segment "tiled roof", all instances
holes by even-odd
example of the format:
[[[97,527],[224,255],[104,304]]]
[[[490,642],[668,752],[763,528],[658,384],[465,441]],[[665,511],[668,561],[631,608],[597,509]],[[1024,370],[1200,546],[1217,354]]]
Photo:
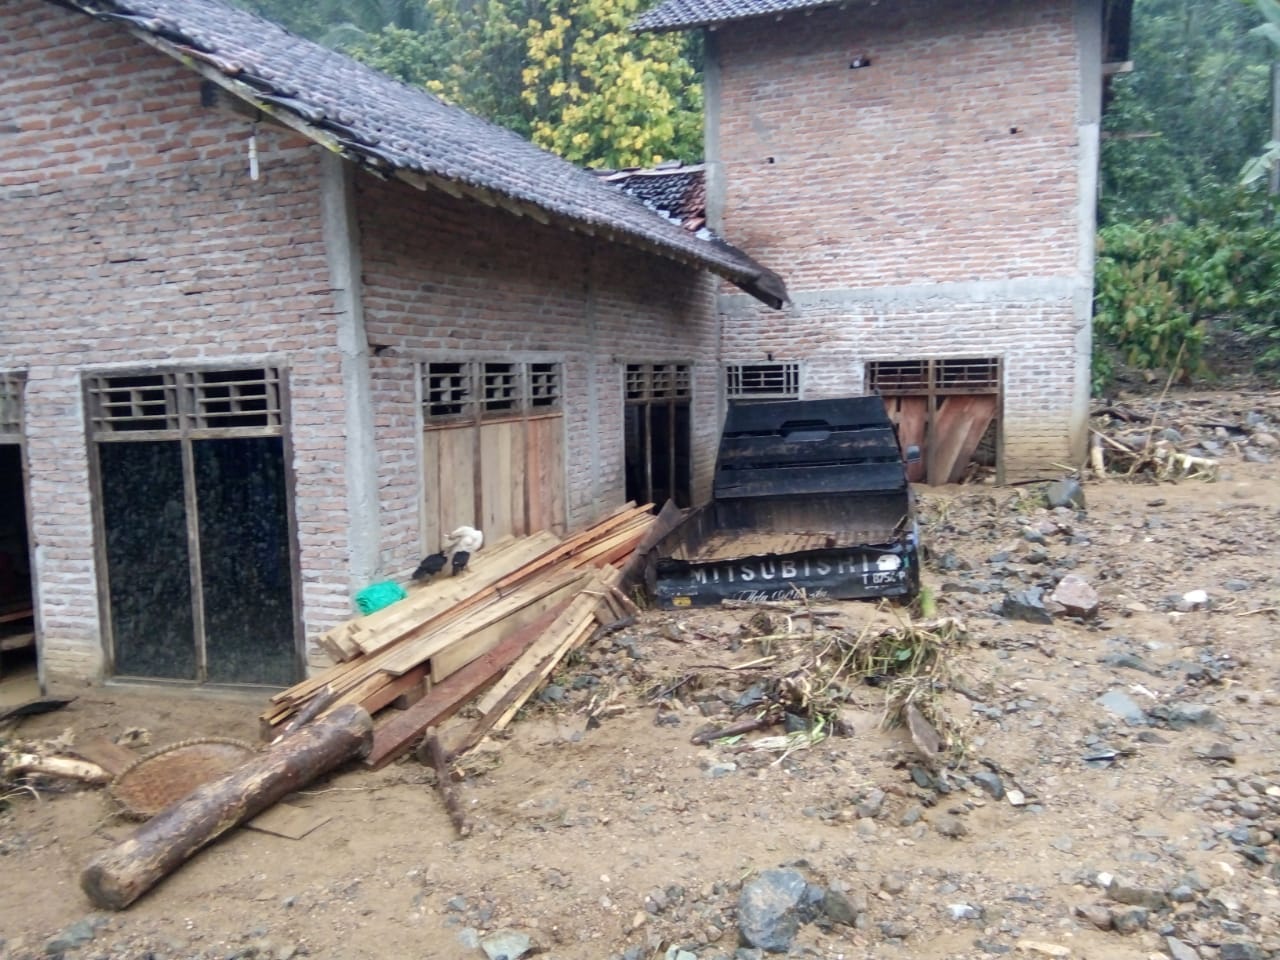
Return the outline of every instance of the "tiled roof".
[[[837,5],[845,0],[664,0],[639,17],[632,25],[632,30],[654,32],[671,31],[783,13]]]
[[[705,230],[706,218],[705,166],[675,163],[647,169],[631,168],[618,171],[593,171],[604,181],[622,189],[626,193],[684,228],[695,232]]]
[[[741,251],[715,238],[703,239],[660,216],[588,172],[538,148],[516,134],[285,30],[280,26],[218,0],[50,0],[66,3],[102,19],[123,22],[144,40],[187,63],[234,94],[364,166],[424,187],[428,185],[502,206],[514,212],[629,245],[714,272],[767,303],[779,307],[787,295],[781,279]]]

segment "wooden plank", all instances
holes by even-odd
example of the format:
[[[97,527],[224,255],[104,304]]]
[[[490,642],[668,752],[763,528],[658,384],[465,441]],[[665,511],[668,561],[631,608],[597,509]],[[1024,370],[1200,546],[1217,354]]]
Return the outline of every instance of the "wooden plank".
[[[509,702],[490,728],[495,732],[503,730],[510,722],[524,704],[550,675],[566,655],[589,637],[596,627],[595,618],[590,610],[584,621],[574,626],[552,653],[548,656],[533,670],[528,683],[522,686],[521,692]]]
[[[997,398],[993,395],[947,396],[937,412],[931,437],[931,445],[934,449],[933,472],[929,477],[930,483],[954,483],[961,479],[984,433],[995,414]]]
[[[622,571],[606,566],[597,573],[574,601],[547,630],[545,637],[539,639],[536,650],[526,651],[519,661],[477,705],[482,714],[501,713],[498,718],[489,718],[487,726],[502,729],[568,651],[581,642],[594,630],[597,609],[620,580]],[[525,677],[533,677],[531,684],[525,684]]]
[[[481,499],[483,510],[479,527],[488,535],[492,533],[510,534],[516,530],[511,508],[511,490],[513,486],[523,485],[525,477],[514,475],[510,455],[510,431],[520,425],[507,421],[482,424],[479,429],[480,457]]]
[[[422,489],[423,501],[421,506],[423,521],[422,527],[423,541],[431,553],[430,546],[443,543],[443,535],[449,531],[443,528],[442,508],[440,503],[441,471],[444,466],[441,437],[443,430],[433,429],[423,431],[423,440],[421,474],[423,481]]]
[[[462,525],[477,526],[475,488],[475,472],[479,463],[476,453],[475,425],[467,425],[439,430],[439,468],[436,478],[441,533],[447,533]]]
[[[564,423],[562,416],[530,421],[530,437],[534,452],[528,459],[529,474],[535,485],[531,491],[530,503],[536,514],[536,529],[550,528],[561,529],[565,522],[565,476],[563,448]]]
[[[472,634],[502,620],[547,595],[569,589],[578,589],[583,575],[572,569],[551,572],[492,602],[475,606],[459,618],[441,618],[438,626],[416,632],[412,640],[398,645],[395,656],[387,659],[380,667],[383,671],[399,675],[445,650],[451,645]]]
[[[901,452],[904,457],[909,446],[916,445],[921,451],[921,458],[917,463],[907,464],[907,479],[914,484],[926,481],[926,460],[925,456],[928,410],[928,398],[924,396],[891,396],[884,398],[887,410],[891,419],[896,424]]]
[[[379,769],[410,749],[414,740],[418,739],[427,728],[445,721],[460,709],[510,665],[537,636],[536,623],[511,635],[494,648],[456,672],[431,690],[419,703],[393,716],[375,730],[372,748],[363,761],[368,768]]]
[[[477,701],[477,709],[483,714],[490,713],[509,691],[520,684],[522,678],[534,672],[544,659],[562,644],[567,636],[580,625],[590,619],[592,612],[599,601],[597,596],[584,591],[574,598],[548,626],[540,637],[525,650],[504,676]],[[593,576],[589,583],[596,591],[604,589],[599,578]]]
[[[465,637],[457,640],[430,658],[431,675],[433,682],[438,683],[472,660],[486,652],[500,642],[502,638],[536,620],[549,610],[556,609],[568,603],[578,591],[585,578],[571,581],[488,625],[469,632]]]
[[[411,604],[382,624],[371,624],[369,632],[358,637],[355,642],[367,654],[377,652],[394,642],[406,629],[419,627],[433,619],[457,609],[459,605],[491,586],[504,581],[558,545],[558,539],[550,532],[542,532],[531,537],[512,541],[509,547],[494,555],[483,549],[464,573],[410,592]]]

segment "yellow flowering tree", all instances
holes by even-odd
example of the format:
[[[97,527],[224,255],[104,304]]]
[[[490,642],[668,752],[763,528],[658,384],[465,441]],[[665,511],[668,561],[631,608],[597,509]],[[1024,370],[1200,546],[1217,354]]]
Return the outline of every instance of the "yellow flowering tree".
[[[689,55],[689,39],[683,34],[635,34],[628,27],[647,5],[644,0],[551,0],[545,19],[530,22],[523,79],[523,99],[532,112],[531,134],[534,142],[578,164],[614,167],[649,166],[667,159],[698,160],[702,154],[702,94],[698,74]]]

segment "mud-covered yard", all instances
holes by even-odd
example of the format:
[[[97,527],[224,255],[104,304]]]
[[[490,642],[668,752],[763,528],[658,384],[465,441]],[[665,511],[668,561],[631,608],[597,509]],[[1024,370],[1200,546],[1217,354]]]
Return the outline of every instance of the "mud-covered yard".
[[[647,612],[636,626],[608,637],[560,672],[505,737],[463,758],[455,786],[472,833],[458,840],[428,769],[411,757],[375,774],[351,767],[288,798],[325,822],[298,841],[243,828],[216,842],[123,913],[96,912],[78,887],[85,862],[133,830],[104,791],[43,782],[6,792],[0,827],[0,956],[127,958],[474,958],[539,954],[564,960],[756,958],[762,945],[795,956],[937,960],[1002,956],[1251,960],[1280,957],[1280,572],[1280,478],[1275,477],[1280,395],[1238,392],[1167,400],[1154,426],[1176,448],[1220,461],[1217,481],[1085,483],[1085,509],[1044,507],[1043,486],[921,489],[931,612],[825,602],[790,609]],[[25,740],[110,737],[143,727],[153,747],[201,735],[255,739],[262,699],[111,686],[87,689],[67,708],[11,724],[0,736]],[[893,677],[833,673],[839,653],[882,630],[935,622],[953,617],[964,630],[938,628],[939,674],[920,701],[951,743],[929,759],[905,727],[880,727]],[[781,726],[695,745],[693,735],[760,709],[803,686],[792,713],[809,722],[787,743]],[[1097,615],[1055,606],[1049,595],[1069,573],[1099,595]],[[1111,436],[1149,436],[1151,423],[1110,419]],[[795,904],[774,924],[759,908],[764,902]]]

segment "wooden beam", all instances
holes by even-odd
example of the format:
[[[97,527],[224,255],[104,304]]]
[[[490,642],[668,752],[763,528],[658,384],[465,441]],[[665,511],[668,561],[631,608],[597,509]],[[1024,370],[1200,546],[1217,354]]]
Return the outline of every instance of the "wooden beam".
[[[452,716],[514,662],[545,626],[540,620],[514,633],[494,648],[462,668],[433,688],[421,701],[388,720],[374,732],[373,747],[363,761],[367,767],[378,769],[407,752],[428,727],[438,725]]]

